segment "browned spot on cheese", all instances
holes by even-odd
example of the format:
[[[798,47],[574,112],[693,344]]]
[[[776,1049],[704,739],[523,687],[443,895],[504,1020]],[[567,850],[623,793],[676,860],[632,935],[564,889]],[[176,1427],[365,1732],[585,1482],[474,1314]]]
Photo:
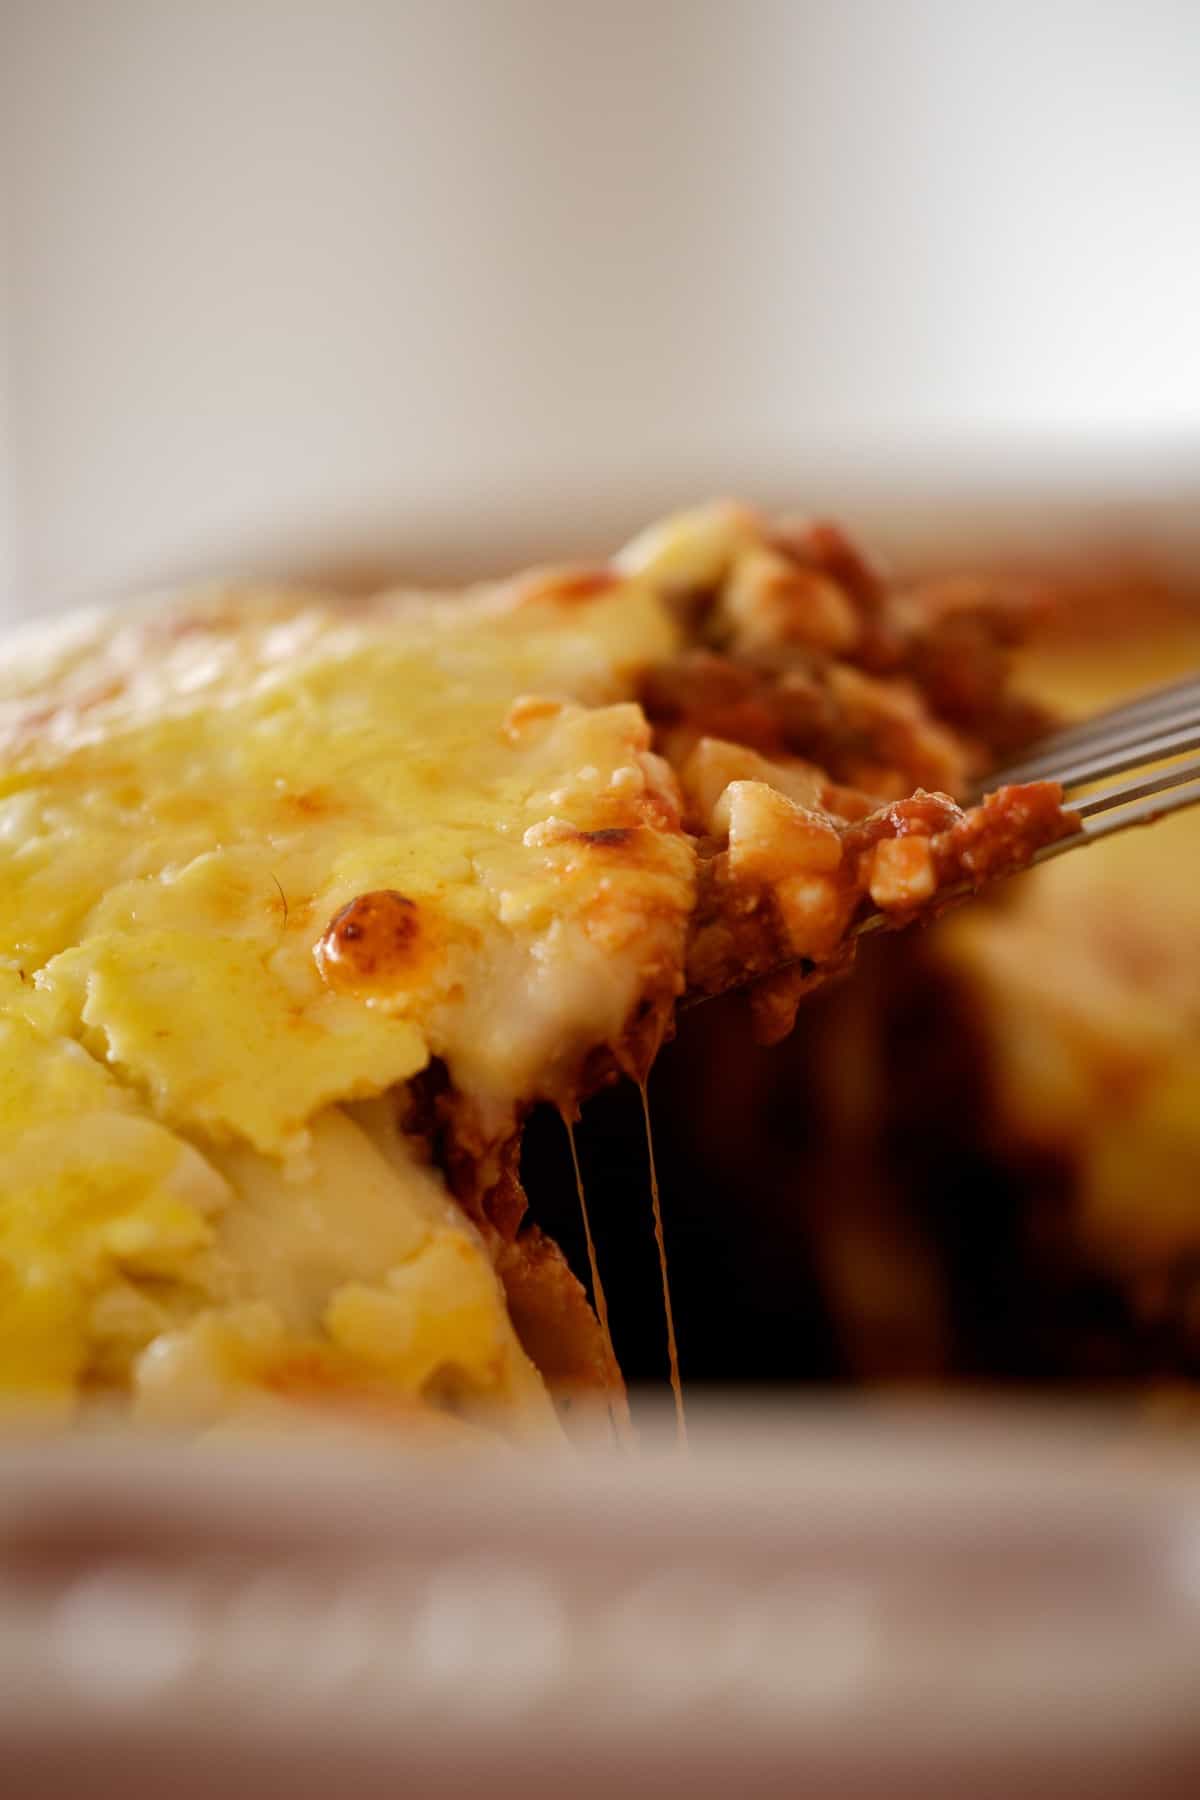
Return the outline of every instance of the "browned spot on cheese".
[[[286,803],[294,811],[307,818],[321,817],[334,810],[334,802],[327,793],[319,789],[307,789],[286,796]]]
[[[612,827],[588,831],[584,831],[579,834],[582,840],[599,847],[617,848],[626,846],[632,842],[634,835],[633,829],[626,827]]]
[[[15,751],[24,750],[44,732],[66,709],[57,705],[43,705],[24,712],[15,722],[8,735],[10,747]]]
[[[610,567],[575,570],[555,584],[552,593],[554,598],[566,601],[585,601],[610,592],[620,584],[622,578]]]
[[[313,951],[323,978],[329,985],[353,990],[364,987],[390,985],[411,971],[423,932],[418,904],[395,890],[386,889],[360,894],[333,917]]]
[[[598,566],[541,571],[521,586],[521,599],[526,602],[547,601],[569,605],[583,604],[611,592],[621,584],[623,577],[611,566]]]
[[[533,727],[546,724],[563,712],[563,704],[560,700],[536,695],[522,695],[515,698],[508,710],[502,728],[505,736],[512,742],[519,742]]]

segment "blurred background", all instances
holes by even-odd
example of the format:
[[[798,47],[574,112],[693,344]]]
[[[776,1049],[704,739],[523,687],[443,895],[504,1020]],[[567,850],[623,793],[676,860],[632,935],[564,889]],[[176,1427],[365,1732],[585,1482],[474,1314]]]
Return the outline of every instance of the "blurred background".
[[[214,568],[398,567],[447,576],[539,552],[598,548],[665,502],[732,487],[879,516],[886,536],[905,497],[1047,493],[1089,505],[1192,485],[1199,428],[1200,10],[1189,0],[1014,0],[741,0],[394,0],[0,0],[6,221],[0,368],[0,602],[10,615]]]

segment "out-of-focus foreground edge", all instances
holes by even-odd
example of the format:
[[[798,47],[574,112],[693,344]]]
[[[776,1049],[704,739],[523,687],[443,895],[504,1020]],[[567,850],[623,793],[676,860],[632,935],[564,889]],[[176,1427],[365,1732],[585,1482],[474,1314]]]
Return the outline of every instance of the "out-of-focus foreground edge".
[[[800,1778],[829,1795],[946,1791],[969,1774],[971,1792],[1097,1792],[1193,1792],[1200,1773],[1200,1726],[1193,1703],[1200,1620],[1200,1450],[1111,1414],[993,1414],[910,1408],[780,1408],[695,1406],[690,1456],[652,1428],[640,1453],[417,1457],[363,1436],[181,1444],[120,1436],[8,1445],[0,1454],[0,1737],[27,1774],[23,1795],[68,1794],[86,1758],[93,1792],[239,1795],[270,1779],[303,1796],[352,1779],[358,1792],[461,1793],[486,1778],[491,1793],[611,1793],[613,1782],[670,1793],[784,1792]]]

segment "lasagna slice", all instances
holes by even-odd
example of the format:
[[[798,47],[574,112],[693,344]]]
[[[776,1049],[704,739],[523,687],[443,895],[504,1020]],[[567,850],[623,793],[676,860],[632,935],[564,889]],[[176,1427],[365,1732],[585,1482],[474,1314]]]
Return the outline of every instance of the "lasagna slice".
[[[689,1231],[674,1259],[690,1368],[713,1376],[734,1353],[745,1382],[787,1381],[1084,1388],[1195,1418],[1200,1358],[1200,921],[1194,899],[1200,870],[1200,814],[1193,810],[1109,839],[955,912],[904,945],[867,939],[853,979],[814,997],[789,1043],[759,1052],[736,1005],[721,1002],[692,1017],[655,1085],[655,1121],[668,1195],[687,1195]],[[1057,598],[1018,658],[1019,679],[1067,717],[1084,718],[1200,667],[1200,610],[1194,580],[1105,563],[1081,576],[1050,566],[1046,586]],[[606,1103],[607,1129],[637,1144],[636,1108]],[[650,1368],[656,1345],[637,1342],[629,1370]]]
[[[0,675],[0,1383],[10,1398],[65,1414],[112,1405],[151,1418],[207,1420],[305,1398],[409,1416],[431,1429],[481,1425],[517,1435],[555,1430],[555,1395],[620,1384],[609,1341],[556,1247],[529,1224],[517,1165],[522,1122],[533,1104],[550,1101],[570,1120],[584,1094],[621,1071],[643,1078],[683,997],[753,982],[763,1032],[780,1035],[803,988],[846,965],[865,910],[902,923],[1028,858],[1071,825],[1051,787],[1009,790],[964,813],[951,796],[1036,724],[999,678],[1018,604],[970,584],[891,590],[831,527],[775,530],[744,509],[721,505],[666,522],[601,569],[546,572],[448,597],[389,592],[366,601],[292,591],[206,591],[15,637]]]

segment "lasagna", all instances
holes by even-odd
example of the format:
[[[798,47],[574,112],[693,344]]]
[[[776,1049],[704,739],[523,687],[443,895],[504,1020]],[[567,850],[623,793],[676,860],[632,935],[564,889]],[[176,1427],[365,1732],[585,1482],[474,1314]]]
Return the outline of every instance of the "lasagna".
[[[519,1172],[520,1132],[531,1107],[549,1103],[571,1121],[585,1095],[622,1073],[643,1080],[683,1001],[747,987],[761,1036],[784,1036],[801,993],[847,966],[866,915],[902,925],[1017,867],[1073,826],[1051,785],[1004,790],[966,811],[954,798],[1041,722],[1005,683],[1006,654],[1026,608],[1018,595],[968,582],[891,587],[833,527],[771,525],[743,507],[722,504],[665,521],[599,568],[544,571],[450,596],[387,592],[366,600],[310,592],[219,589],[66,620],[12,638],[0,679],[0,1386],[11,1402],[69,1418],[111,1407],[150,1419],[202,1421],[309,1401],[408,1417],[423,1429],[545,1435],[579,1393],[620,1391],[609,1334],[553,1242],[530,1221]]]
[[[1200,942],[1194,897],[1200,861],[1200,818],[1189,811],[1063,857],[951,914],[902,946],[865,940],[852,980],[814,995],[791,1039],[764,1053],[737,1007],[725,1000],[688,1016],[654,1086],[663,1191],[673,1220],[686,1202],[689,1226],[672,1247],[686,1364],[698,1380],[1018,1389],[1101,1392],[1143,1407],[1192,1411],[1200,1360]],[[1117,562],[1111,551],[1077,571],[1051,564],[1037,572],[1047,598],[1016,658],[1015,679],[1060,716],[1083,718],[1196,668],[1200,650],[1195,578]],[[631,1377],[655,1367],[654,1350],[613,1307]],[[605,1130],[631,1141],[636,1123],[613,1097],[600,1102]]]

